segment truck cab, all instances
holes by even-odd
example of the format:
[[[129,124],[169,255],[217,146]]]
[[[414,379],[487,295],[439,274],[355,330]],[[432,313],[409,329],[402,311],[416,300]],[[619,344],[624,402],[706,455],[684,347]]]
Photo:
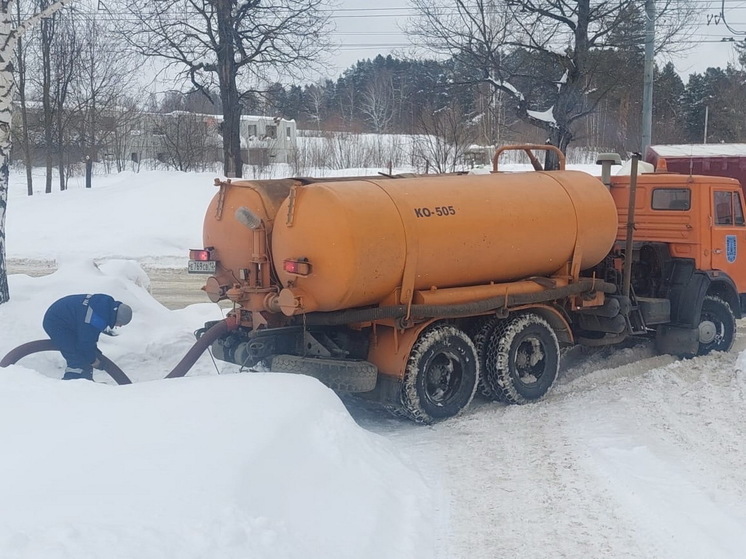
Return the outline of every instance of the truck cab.
[[[611,176],[610,190],[618,209],[618,235],[611,259],[623,257],[631,217],[633,226],[632,282],[633,298],[637,299],[643,323],[647,327],[658,324],[658,346],[661,351],[685,355],[702,354],[705,347],[716,342],[715,349],[726,349],[724,340],[719,348],[715,339],[732,340],[734,333],[722,331],[736,327],[708,321],[703,327],[701,319],[703,306],[718,307],[716,314],[730,314],[739,319],[746,304],[746,222],[744,218],[744,200],[739,182],[733,178],[663,173],[642,173],[635,179],[630,176]],[[631,187],[635,189],[633,213],[628,212]],[[715,341],[702,344],[711,338]]]

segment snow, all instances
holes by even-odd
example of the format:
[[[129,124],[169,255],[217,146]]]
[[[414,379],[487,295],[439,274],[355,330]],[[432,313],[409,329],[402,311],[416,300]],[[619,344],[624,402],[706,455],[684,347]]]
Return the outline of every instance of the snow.
[[[684,361],[656,354],[647,342],[596,350],[576,348],[567,354],[554,389],[544,400],[524,407],[476,400],[462,416],[423,428],[356,401],[340,398],[310,377],[277,373],[241,373],[204,355],[185,379],[163,379],[193,343],[193,331],[224,312],[208,302],[170,311],[151,297],[145,266],[184,266],[188,249],[201,246],[202,215],[215,190],[212,173],[145,172],[96,177],[90,191],[75,182],[67,192],[27,196],[22,175],[12,175],[7,221],[9,258],[57,262],[58,271],[44,277],[10,275],[11,301],[0,306],[0,357],[21,343],[45,337],[40,322],[47,305],[65,293],[107,292],[133,306],[134,320],[114,337],[102,336],[99,347],[133,379],[133,385],[117,386],[103,373],[96,373],[96,383],[59,381],[64,364],[57,352],[34,353],[0,372],[0,556],[4,559],[112,558],[431,559],[603,557],[687,559],[744,557],[746,538],[746,325],[741,320],[733,351]]]
[[[487,78],[487,82],[492,84],[496,88],[504,90],[510,93],[515,99],[519,101],[523,101],[524,97],[522,93],[509,82],[504,80],[498,79],[491,76]]]
[[[554,116],[553,111],[554,107],[553,106],[548,109],[544,111],[536,111],[528,110],[527,112],[528,116],[534,119],[554,125],[556,125],[556,120]]]
[[[715,143],[717,144],[686,144],[654,145],[647,148],[662,157],[742,157],[746,156],[746,144],[733,143],[729,144]]]

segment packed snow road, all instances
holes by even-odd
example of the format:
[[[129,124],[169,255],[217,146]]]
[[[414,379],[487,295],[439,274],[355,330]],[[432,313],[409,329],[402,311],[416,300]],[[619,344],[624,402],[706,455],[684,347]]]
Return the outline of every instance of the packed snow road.
[[[207,295],[200,289],[204,284],[205,276],[187,274],[186,267],[176,268],[148,267],[143,267],[149,279],[148,290],[155,299],[167,308],[173,310],[183,308],[190,304],[205,303],[209,301]],[[50,274],[56,270],[58,265],[53,261],[10,259],[8,263],[8,274],[24,274],[33,277],[37,277]]]
[[[352,413],[363,426],[394,441],[440,492],[449,532],[443,557],[470,559],[502,557],[509,558],[605,557],[622,558],[743,558],[746,542],[746,372],[737,369],[738,354],[746,348],[746,321],[739,321],[739,336],[733,351],[683,361],[656,355],[649,344],[642,343],[626,349],[570,353],[552,393],[533,405],[515,406],[476,401],[462,416],[428,427],[414,426],[351,404]]]

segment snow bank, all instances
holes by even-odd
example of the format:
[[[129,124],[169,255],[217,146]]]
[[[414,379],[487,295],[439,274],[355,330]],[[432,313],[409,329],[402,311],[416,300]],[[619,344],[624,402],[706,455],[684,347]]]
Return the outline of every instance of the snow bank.
[[[208,356],[203,356],[188,378],[161,380],[195,341],[191,333],[206,320],[220,317],[221,310],[215,305],[194,305],[182,311],[169,311],[153,300],[141,284],[144,273],[136,263],[119,261],[98,269],[91,261],[77,261],[46,277],[10,276],[12,300],[0,307],[4,335],[0,343],[0,357],[20,343],[44,337],[40,322],[47,305],[65,293],[106,292],[134,307],[134,320],[113,338],[102,335],[99,347],[137,383],[115,387],[104,373],[96,373],[97,383],[58,380],[65,364],[57,352],[34,354],[0,372],[0,503],[0,558],[188,559],[193,558],[428,558],[434,556],[435,507],[427,485],[384,438],[365,431],[354,422],[337,396],[313,378],[299,375],[248,373],[216,368]]]

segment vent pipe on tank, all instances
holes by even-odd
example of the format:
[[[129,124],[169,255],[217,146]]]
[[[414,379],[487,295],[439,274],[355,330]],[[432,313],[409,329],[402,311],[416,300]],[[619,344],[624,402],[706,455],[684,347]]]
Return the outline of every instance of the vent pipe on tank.
[[[262,220],[248,208],[241,206],[235,212],[234,216],[237,221],[246,227],[251,230],[255,230],[259,228],[262,224]]]
[[[596,163],[597,164],[602,166],[602,170],[601,181],[609,188],[611,184],[611,167],[614,165],[621,165],[621,159],[619,155],[615,153],[602,153],[598,155]]]

